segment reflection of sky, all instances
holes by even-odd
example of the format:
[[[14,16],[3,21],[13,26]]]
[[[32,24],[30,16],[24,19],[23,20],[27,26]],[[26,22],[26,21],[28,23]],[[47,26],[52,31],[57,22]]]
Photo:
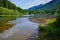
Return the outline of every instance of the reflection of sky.
[[[41,3],[44,4],[52,0],[9,0],[18,6],[24,9],[30,8],[30,7],[41,4]]]
[[[39,26],[39,24],[30,21],[30,22],[28,18],[18,18],[16,20],[13,20],[13,21],[9,21],[10,25],[12,22],[15,24],[13,27],[8,30],[4,31],[2,34],[0,34],[0,38],[5,39],[7,38],[7,40],[9,39],[10,40],[13,39],[14,40],[14,39],[17,39],[18,40],[17,37],[22,40],[23,38],[26,38],[27,37],[28,38],[28,36],[27,35],[32,35],[33,34],[37,35],[36,33],[38,32],[38,26]],[[16,22],[16,23],[15,23]],[[22,39],[21,39],[22,38]]]

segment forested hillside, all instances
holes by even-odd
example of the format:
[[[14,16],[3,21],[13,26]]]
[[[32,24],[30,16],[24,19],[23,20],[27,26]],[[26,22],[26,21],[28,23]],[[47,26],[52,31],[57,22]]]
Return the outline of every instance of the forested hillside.
[[[34,7],[36,6],[32,7],[32,10],[29,10],[30,14],[55,14],[57,10],[59,14],[60,13],[59,9],[60,11],[60,0],[53,0],[49,2],[40,7],[38,6]],[[37,9],[37,7],[38,7],[38,8]],[[35,10],[34,11],[34,9],[35,9]]]
[[[27,12],[26,10],[22,10],[21,8],[16,6],[14,3],[10,2],[10,0],[0,0],[0,7],[8,8],[8,9],[12,10],[16,10],[20,12],[20,13],[24,13],[23,14]]]
[[[47,11],[56,10],[58,6],[59,8],[60,6],[60,0],[53,0],[49,2],[41,6],[42,5],[39,5],[31,7],[32,10],[35,10],[33,9],[38,10],[49,10]],[[30,9],[30,8],[29,7],[29,9]]]
[[[38,9],[39,10],[56,10],[58,6],[59,8],[60,6],[60,0],[54,0],[50,1],[49,3],[47,3]]]
[[[12,3],[9,0],[0,0],[0,14],[1,16],[0,17],[5,18],[7,16],[8,18],[12,19],[13,17],[11,17],[12,15],[16,15],[16,17],[14,16],[15,19],[18,16],[17,14],[20,14],[21,15],[22,14],[17,11],[16,9],[18,8],[16,6],[15,4]],[[4,17],[3,15],[5,15]],[[8,15],[11,15],[11,16]],[[11,17],[11,18],[10,17]]]
[[[12,3],[8,0],[0,0],[0,7],[4,7],[10,9],[16,9],[16,5]]]

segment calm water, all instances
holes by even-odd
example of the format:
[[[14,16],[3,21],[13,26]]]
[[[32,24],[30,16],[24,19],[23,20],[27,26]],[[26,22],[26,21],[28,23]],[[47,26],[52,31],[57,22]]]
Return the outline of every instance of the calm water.
[[[8,30],[7,30],[2,33],[0,33],[0,40],[34,40],[34,36],[35,38],[38,34],[38,28],[39,24],[32,22],[29,20],[29,17],[21,17],[23,18],[18,18],[15,20],[8,21],[7,25],[8,24],[15,24],[13,27]]]

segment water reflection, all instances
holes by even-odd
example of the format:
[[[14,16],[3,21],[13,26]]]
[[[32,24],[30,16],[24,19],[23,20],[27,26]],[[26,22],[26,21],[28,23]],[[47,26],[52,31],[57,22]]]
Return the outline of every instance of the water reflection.
[[[6,24],[15,24],[13,27],[8,30],[7,30],[2,33],[0,33],[0,40],[4,40],[2,39],[7,40],[28,40],[26,39],[31,40],[33,40],[31,39],[35,40],[33,39],[34,37],[34,36],[38,35],[38,26],[40,26],[36,23],[29,21],[29,17],[24,17],[22,18],[18,18],[15,20],[10,21]]]

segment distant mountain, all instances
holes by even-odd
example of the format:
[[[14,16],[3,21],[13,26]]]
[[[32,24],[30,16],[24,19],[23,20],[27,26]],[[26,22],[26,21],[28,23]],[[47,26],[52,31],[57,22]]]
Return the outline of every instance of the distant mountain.
[[[50,1],[50,2],[45,4],[45,5],[42,6],[38,9],[36,10],[53,10],[57,9],[58,6],[60,6],[60,0],[54,0]]]
[[[40,5],[29,8],[29,10],[53,10],[57,9],[58,6],[60,6],[60,0],[53,0],[49,2],[43,5],[44,4],[40,4]]]
[[[28,9],[29,10],[35,10],[41,7],[42,5],[43,7],[43,4],[39,4],[41,5],[34,6]]]

